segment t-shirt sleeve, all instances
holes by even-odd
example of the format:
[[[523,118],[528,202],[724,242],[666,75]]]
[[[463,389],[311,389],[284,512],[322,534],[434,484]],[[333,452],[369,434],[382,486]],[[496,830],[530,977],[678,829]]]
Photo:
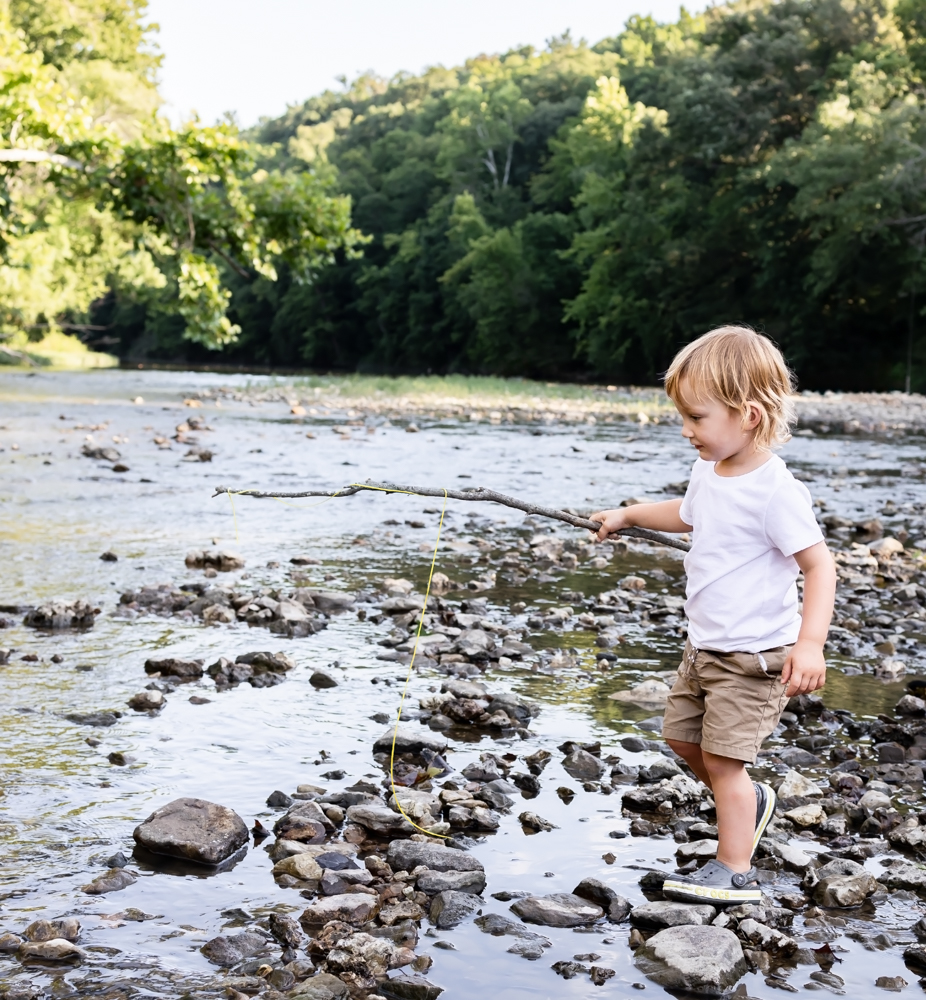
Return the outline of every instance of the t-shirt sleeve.
[[[814,516],[811,497],[807,488],[791,477],[777,489],[772,497],[766,512],[765,530],[769,541],[787,557],[814,545],[823,540],[822,531]]]
[[[679,511],[679,515],[681,519],[685,524],[693,526],[693,501],[698,489],[699,482],[703,473],[703,467],[707,464],[699,458],[693,464],[690,480]]]

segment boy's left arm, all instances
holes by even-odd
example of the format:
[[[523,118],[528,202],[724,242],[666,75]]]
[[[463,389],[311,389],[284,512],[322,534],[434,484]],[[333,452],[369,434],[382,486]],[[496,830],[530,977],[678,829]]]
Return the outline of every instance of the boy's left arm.
[[[833,611],[836,585],[835,564],[825,542],[822,541],[793,555],[804,576],[802,623],[798,638],[782,670],[781,683],[788,684],[788,696],[794,696],[814,691],[824,686],[826,667],[823,652]]]

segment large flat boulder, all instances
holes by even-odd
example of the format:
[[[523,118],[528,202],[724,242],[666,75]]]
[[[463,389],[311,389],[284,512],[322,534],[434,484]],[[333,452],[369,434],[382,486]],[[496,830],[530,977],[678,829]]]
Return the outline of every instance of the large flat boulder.
[[[635,954],[635,964],[649,978],[666,989],[685,991],[706,996],[723,996],[746,973],[747,967],[740,943],[733,931],[718,927],[698,925],[671,926],[652,936]]]
[[[406,840],[393,840],[388,847],[387,860],[394,871],[410,871],[419,866],[423,866],[434,872],[455,872],[484,871],[484,866],[477,858],[464,851],[431,843]]]
[[[232,856],[248,842],[249,836],[247,827],[241,817],[229,808],[197,798],[180,798],[171,802],[154,812],[134,830],[133,837],[139,845],[156,854],[180,858],[212,866],[220,864]]]
[[[576,927],[591,923],[602,917],[604,912],[602,907],[572,893],[555,893],[543,896],[528,896],[514,902],[511,908],[521,919],[529,923],[555,927]]]

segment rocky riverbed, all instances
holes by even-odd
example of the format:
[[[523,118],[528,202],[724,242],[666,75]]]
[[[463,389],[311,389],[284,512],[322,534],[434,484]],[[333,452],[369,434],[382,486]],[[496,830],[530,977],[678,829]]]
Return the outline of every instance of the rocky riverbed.
[[[838,612],[830,638],[831,676],[823,695],[794,699],[755,771],[777,786],[783,803],[757,854],[767,898],[763,906],[724,911],[661,901],[661,877],[710,858],[717,842],[712,800],[658,739],[661,710],[684,637],[681,554],[632,541],[597,546],[569,529],[482,505],[451,504],[431,598],[416,632],[440,508],[428,499],[360,497],[297,509],[265,501],[210,499],[210,485],[311,488],[364,478],[478,484],[585,511],[627,500],[662,499],[681,490],[692,458],[670,425],[508,420],[419,419],[417,437],[375,415],[291,413],[287,399],[252,406],[253,387],[238,386],[239,400],[210,377],[118,372],[89,376],[4,376],[5,426],[0,432],[6,505],[0,682],[4,685],[0,870],[0,996],[388,997],[589,996],[638,990],[760,996],[809,988],[869,998],[926,977],[923,768],[926,764],[924,469],[916,439],[888,430],[799,436],[785,455],[811,488],[840,569]],[[394,721],[417,640],[418,649],[391,765]]]

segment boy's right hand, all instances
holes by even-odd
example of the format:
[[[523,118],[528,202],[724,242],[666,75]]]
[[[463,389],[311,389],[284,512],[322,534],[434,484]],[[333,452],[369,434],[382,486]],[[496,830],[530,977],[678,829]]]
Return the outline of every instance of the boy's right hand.
[[[605,511],[601,511],[591,515],[590,520],[595,521],[600,521],[602,525],[601,529],[592,536],[599,541],[605,541],[611,534],[633,525],[629,517],[629,508],[620,508]]]

